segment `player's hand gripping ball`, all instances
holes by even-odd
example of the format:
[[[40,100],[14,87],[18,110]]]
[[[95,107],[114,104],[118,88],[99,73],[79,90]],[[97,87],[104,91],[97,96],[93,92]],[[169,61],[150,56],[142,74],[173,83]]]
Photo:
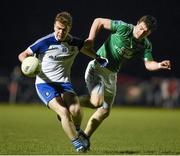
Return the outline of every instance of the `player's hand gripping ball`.
[[[28,77],[34,77],[38,74],[40,73],[40,63],[39,59],[34,56],[30,56],[26,58],[25,58],[22,63],[21,66],[21,70],[24,75]]]

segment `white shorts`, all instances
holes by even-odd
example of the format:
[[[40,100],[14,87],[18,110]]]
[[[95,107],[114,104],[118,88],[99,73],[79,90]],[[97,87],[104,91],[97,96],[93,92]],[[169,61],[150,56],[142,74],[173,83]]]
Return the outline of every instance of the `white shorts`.
[[[117,74],[105,68],[101,67],[100,66],[96,61],[97,60],[94,60],[90,61],[86,69],[85,75],[85,79],[88,90],[90,94],[94,87],[95,87],[99,84],[104,87],[104,99],[108,104],[113,105],[111,104],[115,101],[114,100],[116,93],[116,92]]]

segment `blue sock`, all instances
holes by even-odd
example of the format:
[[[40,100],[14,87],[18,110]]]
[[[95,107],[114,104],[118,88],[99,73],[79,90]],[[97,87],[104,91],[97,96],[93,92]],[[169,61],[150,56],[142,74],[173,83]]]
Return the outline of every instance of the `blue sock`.
[[[80,139],[79,138],[75,138],[77,139],[72,140],[72,143],[76,149],[78,149],[83,146],[83,145]]]

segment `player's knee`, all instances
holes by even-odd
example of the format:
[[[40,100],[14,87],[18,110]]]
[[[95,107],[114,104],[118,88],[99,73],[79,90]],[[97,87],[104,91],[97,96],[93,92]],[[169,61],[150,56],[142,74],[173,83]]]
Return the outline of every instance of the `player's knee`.
[[[95,107],[100,107],[102,105],[104,98],[100,96],[92,95],[94,96],[91,96],[90,100],[91,104]]]
[[[100,83],[96,85],[91,92],[90,102],[96,107],[97,107],[101,106],[104,100],[104,87],[102,83]]]
[[[84,95],[79,97],[80,105],[84,107],[92,108],[93,109],[99,107],[98,104],[94,103],[95,104],[91,103],[90,96],[91,95]]]
[[[70,113],[74,116],[77,116],[78,114],[82,114],[81,113],[80,105],[78,104],[74,104],[76,105],[71,105],[69,108]]]

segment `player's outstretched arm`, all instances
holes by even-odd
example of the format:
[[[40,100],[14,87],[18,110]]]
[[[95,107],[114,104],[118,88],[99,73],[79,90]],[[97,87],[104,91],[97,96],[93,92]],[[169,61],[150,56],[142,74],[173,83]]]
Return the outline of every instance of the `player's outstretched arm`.
[[[145,66],[147,70],[152,71],[158,70],[162,69],[171,70],[171,64],[170,60],[164,60],[160,62],[154,61],[145,61]]]

